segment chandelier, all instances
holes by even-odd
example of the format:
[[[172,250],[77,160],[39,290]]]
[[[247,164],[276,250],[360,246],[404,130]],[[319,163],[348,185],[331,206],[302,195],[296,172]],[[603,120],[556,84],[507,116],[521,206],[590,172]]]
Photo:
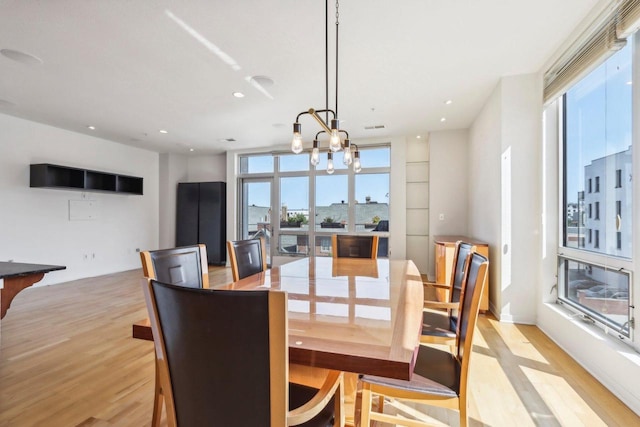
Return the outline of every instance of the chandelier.
[[[356,173],[361,171],[360,155],[357,145],[350,142],[348,132],[340,128],[340,122],[338,118],[338,40],[339,18],[339,2],[336,0],[335,13],[336,20],[335,59],[335,111],[328,108],[329,89],[328,74],[328,59],[329,43],[328,39],[329,13],[328,0],[325,1],[325,108],[317,110],[313,108],[299,113],[293,126],[293,137],[291,145],[292,152],[296,154],[303,152],[300,117],[304,115],[309,115],[315,119],[322,129],[316,135],[313,142],[313,148],[311,153],[310,162],[314,167],[318,165],[320,161],[319,135],[324,134],[329,137],[329,145],[327,155],[327,173],[332,174],[335,170],[333,159],[333,153],[343,151],[343,163],[347,166],[351,165]],[[325,120],[318,113],[325,113]],[[343,140],[340,134],[344,134],[345,138]],[[331,113],[332,119],[328,120]]]

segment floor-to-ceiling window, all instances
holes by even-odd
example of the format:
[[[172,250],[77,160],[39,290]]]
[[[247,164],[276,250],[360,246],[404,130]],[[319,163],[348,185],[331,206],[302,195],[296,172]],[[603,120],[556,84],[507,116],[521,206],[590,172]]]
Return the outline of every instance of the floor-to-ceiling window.
[[[627,44],[570,87],[561,99],[562,111],[561,187],[562,197],[561,209],[562,223],[558,262],[558,291],[559,301],[577,312],[587,320],[596,323],[623,339],[633,340],[632,315],[634,217],[633,212],[633,84],[633,44],[630,38]]]
[[[245,155],[240,156],[239,195],[241,216],[239,235],[244,238],[263,237],[272,243],[269,247],[271,256],[331,256],[331,235],[335,233],[377,233],[380,237],[379,256],[388,256],[390,172],[390,146],[361,147],[360,151],[362,170],[358,173],[343,164],[340,151],[334,155],[334,171],[329,174],[325,155],[316,167],[310,166],[308,153],[295,155],[288,153]]]

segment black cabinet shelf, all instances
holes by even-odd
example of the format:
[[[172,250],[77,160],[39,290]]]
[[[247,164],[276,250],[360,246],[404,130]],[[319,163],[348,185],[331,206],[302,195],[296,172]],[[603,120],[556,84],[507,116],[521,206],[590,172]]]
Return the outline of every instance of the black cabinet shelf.
[[[50,164],[32,164],[30,167],[30,187],[57,188],[61,189],[76,190],[96,192],[104,192],[139,195],[143,195],[143,178],[123,175]]]

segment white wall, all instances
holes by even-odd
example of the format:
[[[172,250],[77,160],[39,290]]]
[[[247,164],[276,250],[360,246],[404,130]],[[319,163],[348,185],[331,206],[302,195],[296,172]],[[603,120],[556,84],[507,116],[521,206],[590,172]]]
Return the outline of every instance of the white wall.
[[[5,115],[0,115],[0,198],[2,205],[0,212],[0,260],[33,263],[65,265],[68,269],[47,274],[39,285],[50,284],[126,270],[140,268],[140,260],[136,248],[141,249],[158,246],[158,154],[135,148]],[[142,177],[144,178],[144,196],[86,192],[29,187],[29,166],[33,163],[50,163]],[[69,221],[69,200],[96,200],[98,218],[94,220]]]
[[[226,154],[221,154],[219,155],[206,156],[192,155],[188,156],[188,182],[215,182],[220,181],[225,182],[227,178],[226,173]]]
[[[502,78],[502,153],[510,153],[510,164],[511,176],[504,176],[510,183],[508,200],[503,199],[503,207],[508,204],[510,211],[508,222],[511,226],[510,237],[510,247],[502,251],[510,256],[509,278],[503,268],[502,283],[502,305],[500,315],[500,319],[521,323],[536,324],[536,305],[531,302],[535,300],[540,281],[541,223],[541,173],[540,168],[542,147],[540,142],[542,138],[542,76],[537,74],[528,74]]]
[[[502,86],[498,85],[487,101],[469,131],[468,174],[468,204],[468,234],[489,244],[489,256],[490,260],[489,275],[490,279],[489,286],[490,310],[498,316],[501,305],[501,293],[496,291],[497,285],[501,283],[501,190],[500,171],[502,106],[501,102]]]
[[[188,177],[188,161],[187,156],[179,154],[171,154],[165,153],[160,155],[159,184],[159,210],[160,214],[159,233],[159,247],[149,249],[158,249],[171,248],[176,246],[176,217],[177,195],[177,183],[187,181]]]
[[[160,248],[170,248],[176,246],[176,219],[177,197],[177,185],[181,182],[197,182],[226,181],[226,154],[209,156],[174,154],[160,154],[160,223],[159,238]]]
[[[534,303],[540,278],[540,224],[541,220],[540,189],[541,123],[542,119],[541,88],[541,77],[537,74],[503,77],[473,125],[470,133],[469,170],[469,189],[470,199],[469,234],[490,244],[490,298],[491,310],[500,320],[532,324],[536,322],[536,307]]]
[[[469,134],[468,130],[453,130],[451,131],[438,131],[429,133],[430,156],[429,199],[429,247],[434,248],[434,236],[441,235],[465,235],[476,238],[468,233],[469,179],[469,164],[468,147]],[[429,261],[429,277],[434,278],[435,274],[434,256],[430,256]],[[440,214],[444,215],[444,219],[440,219]]]

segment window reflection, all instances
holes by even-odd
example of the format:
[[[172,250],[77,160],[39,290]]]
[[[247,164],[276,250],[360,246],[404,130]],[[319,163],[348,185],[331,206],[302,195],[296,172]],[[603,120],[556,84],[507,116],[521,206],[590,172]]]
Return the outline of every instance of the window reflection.
[[[383,307],[363,305],[356,305],[355,310],[355,314],[356,318],[364,318],[368,319],[390,321],[391,319],[391,309],[388,307]]]
[[[349,311],[349,305],[347,304],[330,303],[318,302],[316,305],[316,315],[323,315],[344,318],[339,320],[348,321]]]

